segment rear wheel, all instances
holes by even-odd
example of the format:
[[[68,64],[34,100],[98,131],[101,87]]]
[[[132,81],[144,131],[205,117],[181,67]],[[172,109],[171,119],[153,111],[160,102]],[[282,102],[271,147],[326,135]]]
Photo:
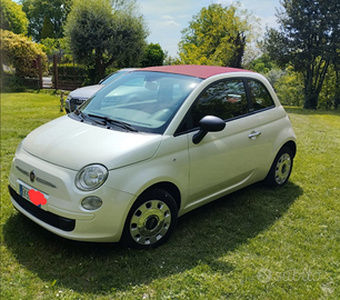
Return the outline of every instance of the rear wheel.
[[[144,194],[138,199],[131,209],[127,218],[123,234],[123,241],[127,246],[135,248],[146,248],[155,247],[161,245],[169,238],[176,226],[177,222],[177,205],[171,194],[162,189],[153,189]]]
[[[286,184],[290,176],[292,170],[293,164],[293,154],[290,148],[286,147],[283,147],[279,152],[276,157],[268,174],[265,180],[265,182],[268,186],[275,187],[280,187]]]

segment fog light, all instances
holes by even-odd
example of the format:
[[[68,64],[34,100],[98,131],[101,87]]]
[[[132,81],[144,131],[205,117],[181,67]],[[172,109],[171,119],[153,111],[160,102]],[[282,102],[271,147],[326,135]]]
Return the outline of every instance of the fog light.
[[[100,198],[94,196],[90,196],[85,198],[84,198],[81,203],[81,205],[84,209],[89,210],[96,210],[100,208],[101,207],[103,202],[102,201]]]

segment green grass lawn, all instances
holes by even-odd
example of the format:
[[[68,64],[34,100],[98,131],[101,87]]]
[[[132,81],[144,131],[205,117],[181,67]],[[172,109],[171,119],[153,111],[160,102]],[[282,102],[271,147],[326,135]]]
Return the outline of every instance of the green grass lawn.
[[[340,293],[340,113],[306,111],[296,108],[287,108],[298,139],[298,150],[290,182],[284,188],[270,190],[258,184],[223,198],[180,218],[177,230],[166,244],[156,249],[147,251],[130,250],[118,244],[102,244],[73,242],[58,237],[41,228],[21,215],[12,207],[7,189],[10,165],[16,148],[20,142],[31,130],[48,121],[64,114],[59,112],[59,98],[48,94],[1,94],[1,299],[309,299],[339,299]]]

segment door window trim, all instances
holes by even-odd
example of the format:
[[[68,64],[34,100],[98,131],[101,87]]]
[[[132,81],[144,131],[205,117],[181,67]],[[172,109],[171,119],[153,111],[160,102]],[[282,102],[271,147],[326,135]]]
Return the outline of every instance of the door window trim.
[[[251,101],[251,99],[248,94],[246,81],[244,80],[247,78],[239,77],[234,77],[232,78],[227,78],[218,80],[213,82],[203,89],[193,102],[177,128],[174,134],[175,137],[195,131],[196,131],[200,128],[198,127],[194,127],[189,129],[181,130],[188,118],[194,106],[197,102],[200,97],[212,86],[221,82],[227,81],[238,80],[242,81],[244,89],[247,102],[247,113],[231,118],[224,120],[226,123],[234,120],[242,118],[249,115],[251,113],[249,110],[250,105],[249,101]]]
[[[263,83],[259,80],[254,78],[242,77],[234,77],[232,78],[227,78],[218,80],[213,82],[203,89],[193,102],[177,128],[174,134],[175,137],[192,132],[197,131],[200,127],[194,127],[189,129],[181,130],[188,118],[194,105],[195,105],[198,100],[211,86],[220,82],[234,80],[242,80],[245,91],[246,99],[247,97],[248,112],[244,114],[231,118],[224,120],[226,123],[243,118],[265,111],[272,109],[276,107],[275,101],[272,98],[271,94]],[[272,106],[266,107],[258,110],[254,110],[253,101],[251,96],[250,87],[248,83],[249,80],[255,81],[261,84],[266,90],[269,96],[271,97],[273,104]]]
[[[268,90],[266,86],[259,80],[254,78],[244,78],[246,87],[246,91],[248,99],[248,102],[251,107],[252,110],[251,113],[254,114],[268,110],[276,107],[275,101],[273,99],[271,94]],[[254,103],[252,99],[251,94],[249,83],[247,82],[252,81],[253,81],[258,83],[262,85],[265,89],[267,93],[270,97],[272,101],[273,105],[263,108],[262,108],[258,110],[254,110]]]

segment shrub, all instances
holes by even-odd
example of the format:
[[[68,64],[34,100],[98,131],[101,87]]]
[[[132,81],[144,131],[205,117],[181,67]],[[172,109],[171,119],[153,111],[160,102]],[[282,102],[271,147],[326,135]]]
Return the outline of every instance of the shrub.
[[[58,78],[59,80],[76,81],[83,81],[84,79],[87,75],[87,71],[86,67],[80,65],[66,64],[61,64],[63,65],[58,65]]]
[[[338,105],[337,100],[338,102],[340,91],[338,86],[337,88],[337,82],[336,73],[334,67],[335,66],[330,66],[328,70],[327,75],[325,78],[322,89],[319,95],[318,107],[316,108],[324,110],[329,110],[336,109]]]
[[[48,63],[46,54],[42,50],[39,45],[35,43],[31,40],[25,37],[6,30],[1,30],[1,44],[0,49],[4,64],[14,67],[16,71],[16,75],[19,77],[38,77],[38,70],[34,64],[34,62],[40,54],[42,64],[43,72],[46,72]]]
[[[301,75],[288,69],[286,74],[275,81],[274,86],[278,97],[280,101],[283,105],[298,106],[302,106],[304,102],[303,84],[301,79]]]
[[[2,75],[1,73],[0,89],[2,93],[17,92],[23,92],[25,89],[24,85],[21,79],[12,74],[8,74],[4,73]]]

